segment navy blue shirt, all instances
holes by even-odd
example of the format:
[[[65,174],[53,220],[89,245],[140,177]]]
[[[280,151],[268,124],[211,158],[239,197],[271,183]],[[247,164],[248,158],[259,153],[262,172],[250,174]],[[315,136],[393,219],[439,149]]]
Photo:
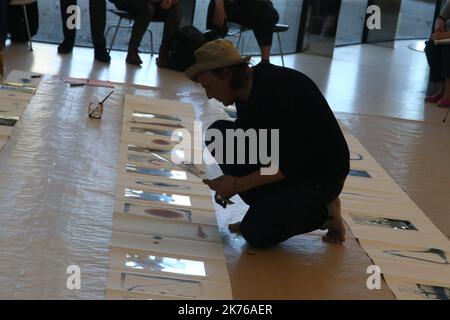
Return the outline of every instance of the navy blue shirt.
[[[279,169],[287,179],[310,179],[332,183],[340,181],[346,177],[349,171],[349,150],[345,139],[337,121],[326,100],[314,82],[304,74],[295,70],[268,64],[259,64],[253,68],[253,82],[250,97],[245,104],[236,103],[237,111],[236,126],[246,129],[250,128],[259,129],[279,129]]]

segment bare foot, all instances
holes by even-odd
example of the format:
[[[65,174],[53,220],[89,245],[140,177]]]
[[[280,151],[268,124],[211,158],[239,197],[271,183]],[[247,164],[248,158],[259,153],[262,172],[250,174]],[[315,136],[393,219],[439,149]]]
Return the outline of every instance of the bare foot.
[[[240,234],[241,233],[240,228],[240,226],[241,222],[236,222],[238,223],[230,224],[228,225],[229,231],[232,233],[236,233]]]
[[[323,240],[331,243],[342,244],[345,240],[345,228],[343,220],[341,216],[341,205],[339,197],[327,205],[327,209],[331,216],[333,220],[330,220],[327,234],[323,236]]]

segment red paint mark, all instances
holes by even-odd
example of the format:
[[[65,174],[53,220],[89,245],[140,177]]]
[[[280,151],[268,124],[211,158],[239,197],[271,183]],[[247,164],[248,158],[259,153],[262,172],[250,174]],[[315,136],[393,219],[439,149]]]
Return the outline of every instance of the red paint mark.
[[[144,211],[151,215],[157,216],[157,217],[173,219],[178,219],[183,218],[183,214],[180,213],[172,210],[160,209],[148,209]]]
[[[152,141],[155,143],[161,145],[168,145],[171,143],[161,139],[156,139]]]
[[[197,235],[199,238],[206,239],[208,237],[206,233],[204,231],[202,227],[203,226],[198,226]]]

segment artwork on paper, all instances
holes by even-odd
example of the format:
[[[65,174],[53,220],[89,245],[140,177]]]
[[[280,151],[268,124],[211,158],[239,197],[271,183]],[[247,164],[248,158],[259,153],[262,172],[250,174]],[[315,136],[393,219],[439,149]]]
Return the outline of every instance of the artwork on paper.
[[[19,119],[18,117],[12,116],[0,115],[0,125],[4,126],[8,126],[12,127],[16,124]]]
[[[367,171],[363,170],[351,169],[348,174],[349,176],[365,178],[372,178],[370,174]]]
[[[208,237],[208,236],[201,225],[200,224],[197,228],[197,237],[203,239],[207,239]]]
[[[360,193],[346,192],[344,191],[340,194],[347,195],[355,196],[359,197],[372,199],[385,200],[391,200],[393,199],[388,197],[374,196]]]
[[[127,164],[126,167],[126,171],[130,173],[142,174],[163,177],[173,179],[182,180],[186,180],[187,178],[186,172],[174,170],[159,169],[142,167],[138,167],[131,164]]]
[[[427,300],[450,300],[450,287],[445,287],[429,285],[420,284],[416,284],[413,286],[401,286],[397,289],[401,292],[409,295],[413,295]]]
[[[174,137],[180,141],[182,137],[182,133],[178,131],[162,130],[148,128],[132,126],[130,128],[130,132],[138,133],[148,135],[157,135],[169,137]]]
[[[186,298],[198,298],[202,296],[202,286],[200,281],[180,279],[176,279],[165,277],[145,275],[122,272],[121,275],[121,289],[131,292],[151,293],[163,295],[168,295]]]
[[[356,224],[379,227],[383,228],[399,230],[403,230],[418,231],[416,227],[409,221],[405,220],[401,220],[381,217],[362,216],[350,214],[351,217]]]
[[[172,257],[151,255],[147,255],[128,253],[125,256],[125,267],[130,269],[151,272],[161,272],[178,274],[183,275],[199,276],[206,277],[205,263],[203,261],[199,261],[186,259],[181,259]]]
[[[165,127],[170,128],[180,129],[185,128],[184,126],[178,123],[164,123],[152,121],[138,121],[133,119],[129,122],[139,124],[153,125]]]
[[[174,184],[169,183],[159,182],[145,181],[139,180],[134,182],[137,184],[142,185],[150,187],[154,187],[170,189],[177,190],[191,190],[191,187],[187,186],[182,186]]]
[[[179,195],[162,193],[149,192],[127,188],[125,188],[125,199],[135,199],[147,201],[167,203],[167,204],[183,206],[191,206],[190,197],[188,196]]]
[[[162,207],[154,206],[146,206],[125,202],[123,212],[128,214],[143,215],[147,215],[152,217],[170,220],[181,220],[189,222],[192,222],[192,213],[190,210],[182,209],[171,209]]]
[[[11,83],[8,84],[4,83],[4,84],[0,86],[0,90],[14,91],[20,93],[34,94],[36,90],[36,88],[24,85],[18,85]]]
[[[350,154],[350,161],[360,161],[364,159],[364,157],[360,154],[352,152]]]
[[[169,161],[163,157],[155,153],[151,153],[147,155],[132,154],[128,154],[128,160],[130,161],[142,163],[146,163],[157,166],[163,166],[161,165],[169,166],[173,166],[173,164]]]
[[[395,250],[383,250],[382,252],[389,255],[408,259],[418,261],[431,263],[441,265],[449,265],[450,263],[447,256],[446,252],[440,249],[436,248],[428,248],[430,249],[419,251]]]
[[[185,162],[181,162],[183,163],[177,165],[177,166],[185,171],[190,173],[195,176],[203,180],[207,178],[206,174],[207,173],[198,166],[197,165]]]
[[[153,153],[155,152],[165,154],[170,153],[170,150],[166,150],[166,151],[153,148],[145,146],[136,145],[132,144],[128,144],[128,150],[131,151],[141,153]]]
[[[132,115],[132,116],[137,118],[152,119],[157,119],[173,121],[181,122],[182,121],[179,117],[168,115],[157,114],[153,113],[149,113],[138,111],[134,111]]]

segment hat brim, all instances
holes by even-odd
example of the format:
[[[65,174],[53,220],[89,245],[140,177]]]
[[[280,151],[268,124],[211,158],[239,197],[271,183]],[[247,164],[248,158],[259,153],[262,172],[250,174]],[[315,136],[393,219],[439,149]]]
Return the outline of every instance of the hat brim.
[[[195,78],[201,73],[209,71],[216,69],[242,64],[248,62],[251,58],[251,56],[247,56],[241,58],[237,60],[219,61],[207,61],[199,63],[197,63],[185,70],[185,75],[192,80],[195,81]]]

